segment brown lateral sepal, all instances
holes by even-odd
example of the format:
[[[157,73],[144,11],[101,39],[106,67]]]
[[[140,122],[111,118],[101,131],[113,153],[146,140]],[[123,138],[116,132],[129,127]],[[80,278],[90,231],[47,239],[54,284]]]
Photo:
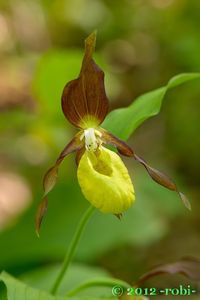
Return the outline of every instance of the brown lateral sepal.
[[[134,154],[134,156],[135,160],[142,164],[145,168],[152,179],[159,184],[168,189],[173,191],[177,192],[181,199],[184,205],[187,209],[191,210],[191,205],[189,201],[185,195],[181,192],[178,189],[176,185],[168,176],[156,169],[148,165],[145,160],[138,156],[139,155]]]
[[[35,222],[35,227],[37,236],[39,237],[39,233],[42,221],[45,214],[47,210],[48,204],[48,200],[47,196],[45,196],[40,203],[37,210]]]
[[[122,140],[118,138],[111,133],[102,128],[100,128],[99,131],[100,131],[102,135],[101,139],[103,142],[103,143],[111,145],[117,148],[118,152],[123,155],[129,157],[135,156],[134,155],[134,153],[130,146],[125,142]]]
[[[70,141],[61,153],[58,158],[54,166],[49,169],[46,173],[43,180],[43,185],[44,193],[43,198],[40,204],[39,205],[36,215],[36,220],[35,222],[36,232],[39,237],[39,232],[42,222],[42,221],[47,210],[48,204],[47,194],[52,190],[55,185],[57,181],[58,175],[58,170],[61,163],[66,156],[71,153],[77,151],[83,147],[83,141],[80,140],[80,133],[79,133]]]

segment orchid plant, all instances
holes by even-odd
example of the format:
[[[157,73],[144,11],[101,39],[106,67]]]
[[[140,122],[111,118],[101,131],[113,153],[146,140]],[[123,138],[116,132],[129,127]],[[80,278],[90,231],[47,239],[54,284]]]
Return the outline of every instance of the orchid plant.
[[[77,133],[62,151],[53,167],[48,170],[44,177],[43,183],[44,189],[44,195],[37,212],[36,219],[36,231],[38,235],[43,218],[47,209],[48,203],[47,195],[53,188],[57,180],[59,167],[64,158],[69,154],[75,152],[76,154],[76,161],[78,168],[77,173],[78,181],[84,196],[91,203],[90,207],[82,218],[65,258],[64,262],[52,289],[52,293],[55,294],[60,284],[72,258],[84,226],[95,208],[99,209],[103,213],[111,213],[120,219],[123,213],[131,207],[135,200],[134,188],[129,173],[120,156],[121,155],[128,157],[133,158],[144,166],[151,178],[159,184],[169,189],[178,193],[184,204],[189,209],[191,209],[190,203],[184,194],[178,190],[177,186],[169,177],[147,164],[145,160],[138,156],[128,144],[100,126],[108,114],[109,105],[104,86],[104,73],[95,62],[92,56],[95,48],[96,40],[96,34],[94,31],[85,41],[85,52],[79,77],[69,82],[64,88],[62,96],[62,109],[64,114],[68,121],[78,129]],[[115,146],[117,152],[108,149],[107,145]]]
[[[177,186],[169,177],[147,164],[145,160],[138,156],[128,144],[100,126],[108,113],[109,105],[104,86],[104,74],[92,57],[96,42],[96,34],[94,31],[85,41],[85,52],[80,73],[78,78],[71,81],[65,86],[62,96],[62,109],[67,120],[79,130],[70,142],[66,146],[59,156],[54,166],[49,169],[43,179],[44,195],[36,216],[36,230],[38,234],[48,204],[47,195],[53,188],[57,180],[59,166],[65,157],[72,152],[76,152],[76,162],[78,167],[77,174],[79,184],[86,199],[96,208],[105,213],[110,213],[116,215],[119,219],[125,211],[134,203],[135,197],[133,185],[127,169],[118,154],[131,158],[133,158],[144,166],[151,178],[159,184],[169,189],[178,193],[184,204],[189,209],[191,209],[190,203],[184,194],[178,190]],[[107,145],[112,145],[117,149],[117,153],[106,148]]]

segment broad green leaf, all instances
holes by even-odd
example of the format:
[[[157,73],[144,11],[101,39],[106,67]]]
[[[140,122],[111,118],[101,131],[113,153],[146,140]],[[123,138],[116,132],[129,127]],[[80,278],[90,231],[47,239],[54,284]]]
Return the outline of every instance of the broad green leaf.
[[[167,91],[170,89],[189,81],[200,77],[200,73],[187,73],[183,74],[180,74],[174,77],[168,82],[166,86],[160,88],[142,95],[133,102],[129,107],[117,109],[109,113],[102,125],[105,128],[117,136],[122,139],[127,140],[134,131],[138,127],[147,119],[158,114],[161,108],[162,102]]]
[[[6,272],[2,272],[0,276],[0,281],[4,281],[2,282],[6,285],[7,293],[7,300],[56,300],[66,300],[70,298],[64,297],[55,297],[41,290],[35,289],[27,285],[11,276],[7,273]]]
[[[0,299],[5,300],[3,299],[10,300],[66,300],[70,299],[77,300],[98,300],[102,299],[100,292],[96,293],[92,296],[82,295],[83,296],[70,297],[70,298],[66,296],[54,296],[47,292],[41,289],[37,289],[32,287],[17,279],[5,272],[0,273],[0,281],[1,281],[5,284],[7,293],[7,297],[5,299],[5,295],[0,295]],[[110,291],[107,289],[107,295],[106,297],[104,293],[103,299],[108,300],[113,300],[112,294],[111,293],[111,289]],[[48,269],[47,277],[50,274]],[[62,294],[64,293],[63,291]]]
[[[58,293],[61,295],[66,295],[70,290],[74,289],[82,283],[89,280],[101,277],[106,279],[110,279],[110,274],[102,268],[84,265],[84,264],[73,264],[69,268],[69,269],[64,276],[60,287]],[[20,279],[27,284],[33,287],[49,292],[57,275],[60,268],[60,264],[55,264],[57,265],[44,266],[31,271],[27,272],[20,276]],[[105,296],[109,296],[110,289],[104,289],[104,287],[99,288],[95,288],[95,293],[88,290],[83,294],[89,296],[98,296],[104,294]]]

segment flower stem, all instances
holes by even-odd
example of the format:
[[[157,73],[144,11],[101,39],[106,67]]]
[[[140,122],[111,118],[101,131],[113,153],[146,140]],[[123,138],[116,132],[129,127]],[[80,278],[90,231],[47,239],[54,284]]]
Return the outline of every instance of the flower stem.
[[[76,248],[86,224],[95,209],[93,206],[90,206],[85,213],[81,219],[79,223],[73,238],[70,244],[64,260],[61,268],[51,290],[51,292],[54,296],[55,295],[67,270],[75,252]]]

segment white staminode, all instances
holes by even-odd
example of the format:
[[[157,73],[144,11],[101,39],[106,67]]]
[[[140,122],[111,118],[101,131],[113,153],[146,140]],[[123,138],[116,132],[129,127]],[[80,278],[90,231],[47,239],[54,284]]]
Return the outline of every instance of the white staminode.
[[[97,149],[101,143],[101,142],[99,138],[101,135],[101,133],[93,128],[89,128],[84,130],[84,134],[81,138],[85,137],[85,144],[86,150],[93,152],[97,150]]]

